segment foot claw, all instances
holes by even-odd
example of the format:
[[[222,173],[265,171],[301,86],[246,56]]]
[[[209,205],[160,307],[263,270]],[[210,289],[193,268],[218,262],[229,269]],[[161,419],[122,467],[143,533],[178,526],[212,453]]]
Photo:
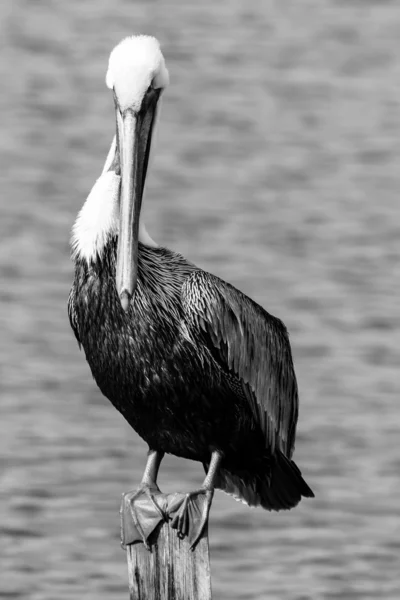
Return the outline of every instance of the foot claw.
[[[171,523],[171,527],[177,530],[177,536],[181,539],[187,536],[191,549],[194,549],[200,538],[207,523],[213,496],[213,490],[207,489],[200,489],[200,490],[186,494],[182,503],[178,510],[172,519]]]
[[[123,495],[120,513],[121,517],[121,544],[123,548],[137,541],[142,541],[146,548],[150,550],[149,537],[161,522],[171,520],[170,526],[177,531],[177,535],[181,539],[187,536],[192,551],[200,539],[207,522],[214,492],[212,489],[202,489],[185,494],[163,495],[155,484],[151,486],[142,484],[137,491],[127,493]]]
[[[142,484],[137,491],[127,493],[123,495],[120,513],[121,515],[121,543],[123,548],[137,541],[142,541],[147,549],[150,549],[148,541],[150,535],[161,521],[167,520],[167,515],[157,502],[156,497],[163,503],[164,498],[156,484],[151,486],[146,484]]]

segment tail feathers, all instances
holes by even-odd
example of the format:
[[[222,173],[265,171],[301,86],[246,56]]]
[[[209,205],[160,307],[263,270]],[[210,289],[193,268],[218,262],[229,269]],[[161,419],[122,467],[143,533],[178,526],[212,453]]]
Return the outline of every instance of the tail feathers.
[[[250,471],[234,473],[225,469],[220,469],[216,482],[216,487],[224,491],[235,498],[251,506],[261,506],[268,510],[289,510],[298,504],[302,497],[314,497],[313,492],[302,477],[300,471],[295,463],[279,452],[272,458],[273,462],[270,468],[256,473]]]

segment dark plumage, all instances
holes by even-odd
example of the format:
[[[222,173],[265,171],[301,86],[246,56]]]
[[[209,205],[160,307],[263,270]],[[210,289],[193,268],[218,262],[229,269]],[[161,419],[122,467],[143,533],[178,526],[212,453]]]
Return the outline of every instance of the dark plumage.
[[[201,270],[180,255],[167,249],[149,247],[139,244],[138,279],[128,313],[122,309],[115,282],[117,239],[110,237],[101,256],[89,264],[82,258],[76,258],[75,278],[68,302],[70,322],[79,343],[83,347],[93,375],[100,389],[152,449],[203,462],[207,470],[212,451],[220,450],[223,457],[215,485],[252,505],[260,505],[267,509],[288,509],[296,505],[303,496],[314,496],[292,459],[298,412],[298,394],[287,331],[283,323],[235,288],[217,277]]]
[[[199,269],[177,253],[157,246],[148,234],[140,217],[148,165],[162,95],[168,83],[168,73],[157,40],[144,36],[135,36],[122,41],[111,53],[106,81],[114,96],[116,131],[102,174],[95,184],[78,217],[73,230],[72,247],[76,266],[74,283],[69,300],[70,321],[79,343],[84,349],[93,375],[99,387],[149,446],[147,463],[138,489],[124,495],[121,508],[121,529],[123,545],[140,540],[148,547],[150,537],[160,521],[170,520],[170,525],[181,539],[186,536],[192,549],[200,539],[207,523],[215,486],[253,505],[276,510],[292,508],[305,496],[313,495],[292,459],[298,411],[298,394],[287,331],[283,324],[235,288],[216,277]],[[165,452],[202,462],[207,473],[200,489],[171,497],[162,494],[157,484],[159,466]]]

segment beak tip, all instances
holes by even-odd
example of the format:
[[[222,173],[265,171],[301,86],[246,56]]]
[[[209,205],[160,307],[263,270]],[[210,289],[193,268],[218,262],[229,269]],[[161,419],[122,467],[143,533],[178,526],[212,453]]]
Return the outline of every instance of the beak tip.
[[[126,289],[120,294],[120,299],[121,305],[124,311],[127,312],[128,312],[130,304],[131,296]]]

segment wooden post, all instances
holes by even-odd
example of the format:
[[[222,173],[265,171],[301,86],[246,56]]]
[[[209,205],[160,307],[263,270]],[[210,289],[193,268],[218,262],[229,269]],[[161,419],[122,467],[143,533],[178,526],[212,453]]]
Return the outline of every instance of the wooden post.
[[[177,535],[176,530],[172,529],[169,523],[162,523],[153,533],[150,540],[150,550],[146,549],[143,543],[137,541],[127,546],[127,553],[130,600],[211,600],[211,581],[209,555],[208,533],[207,526],[194,550],[190,550],[187,538],[181,540]]]

